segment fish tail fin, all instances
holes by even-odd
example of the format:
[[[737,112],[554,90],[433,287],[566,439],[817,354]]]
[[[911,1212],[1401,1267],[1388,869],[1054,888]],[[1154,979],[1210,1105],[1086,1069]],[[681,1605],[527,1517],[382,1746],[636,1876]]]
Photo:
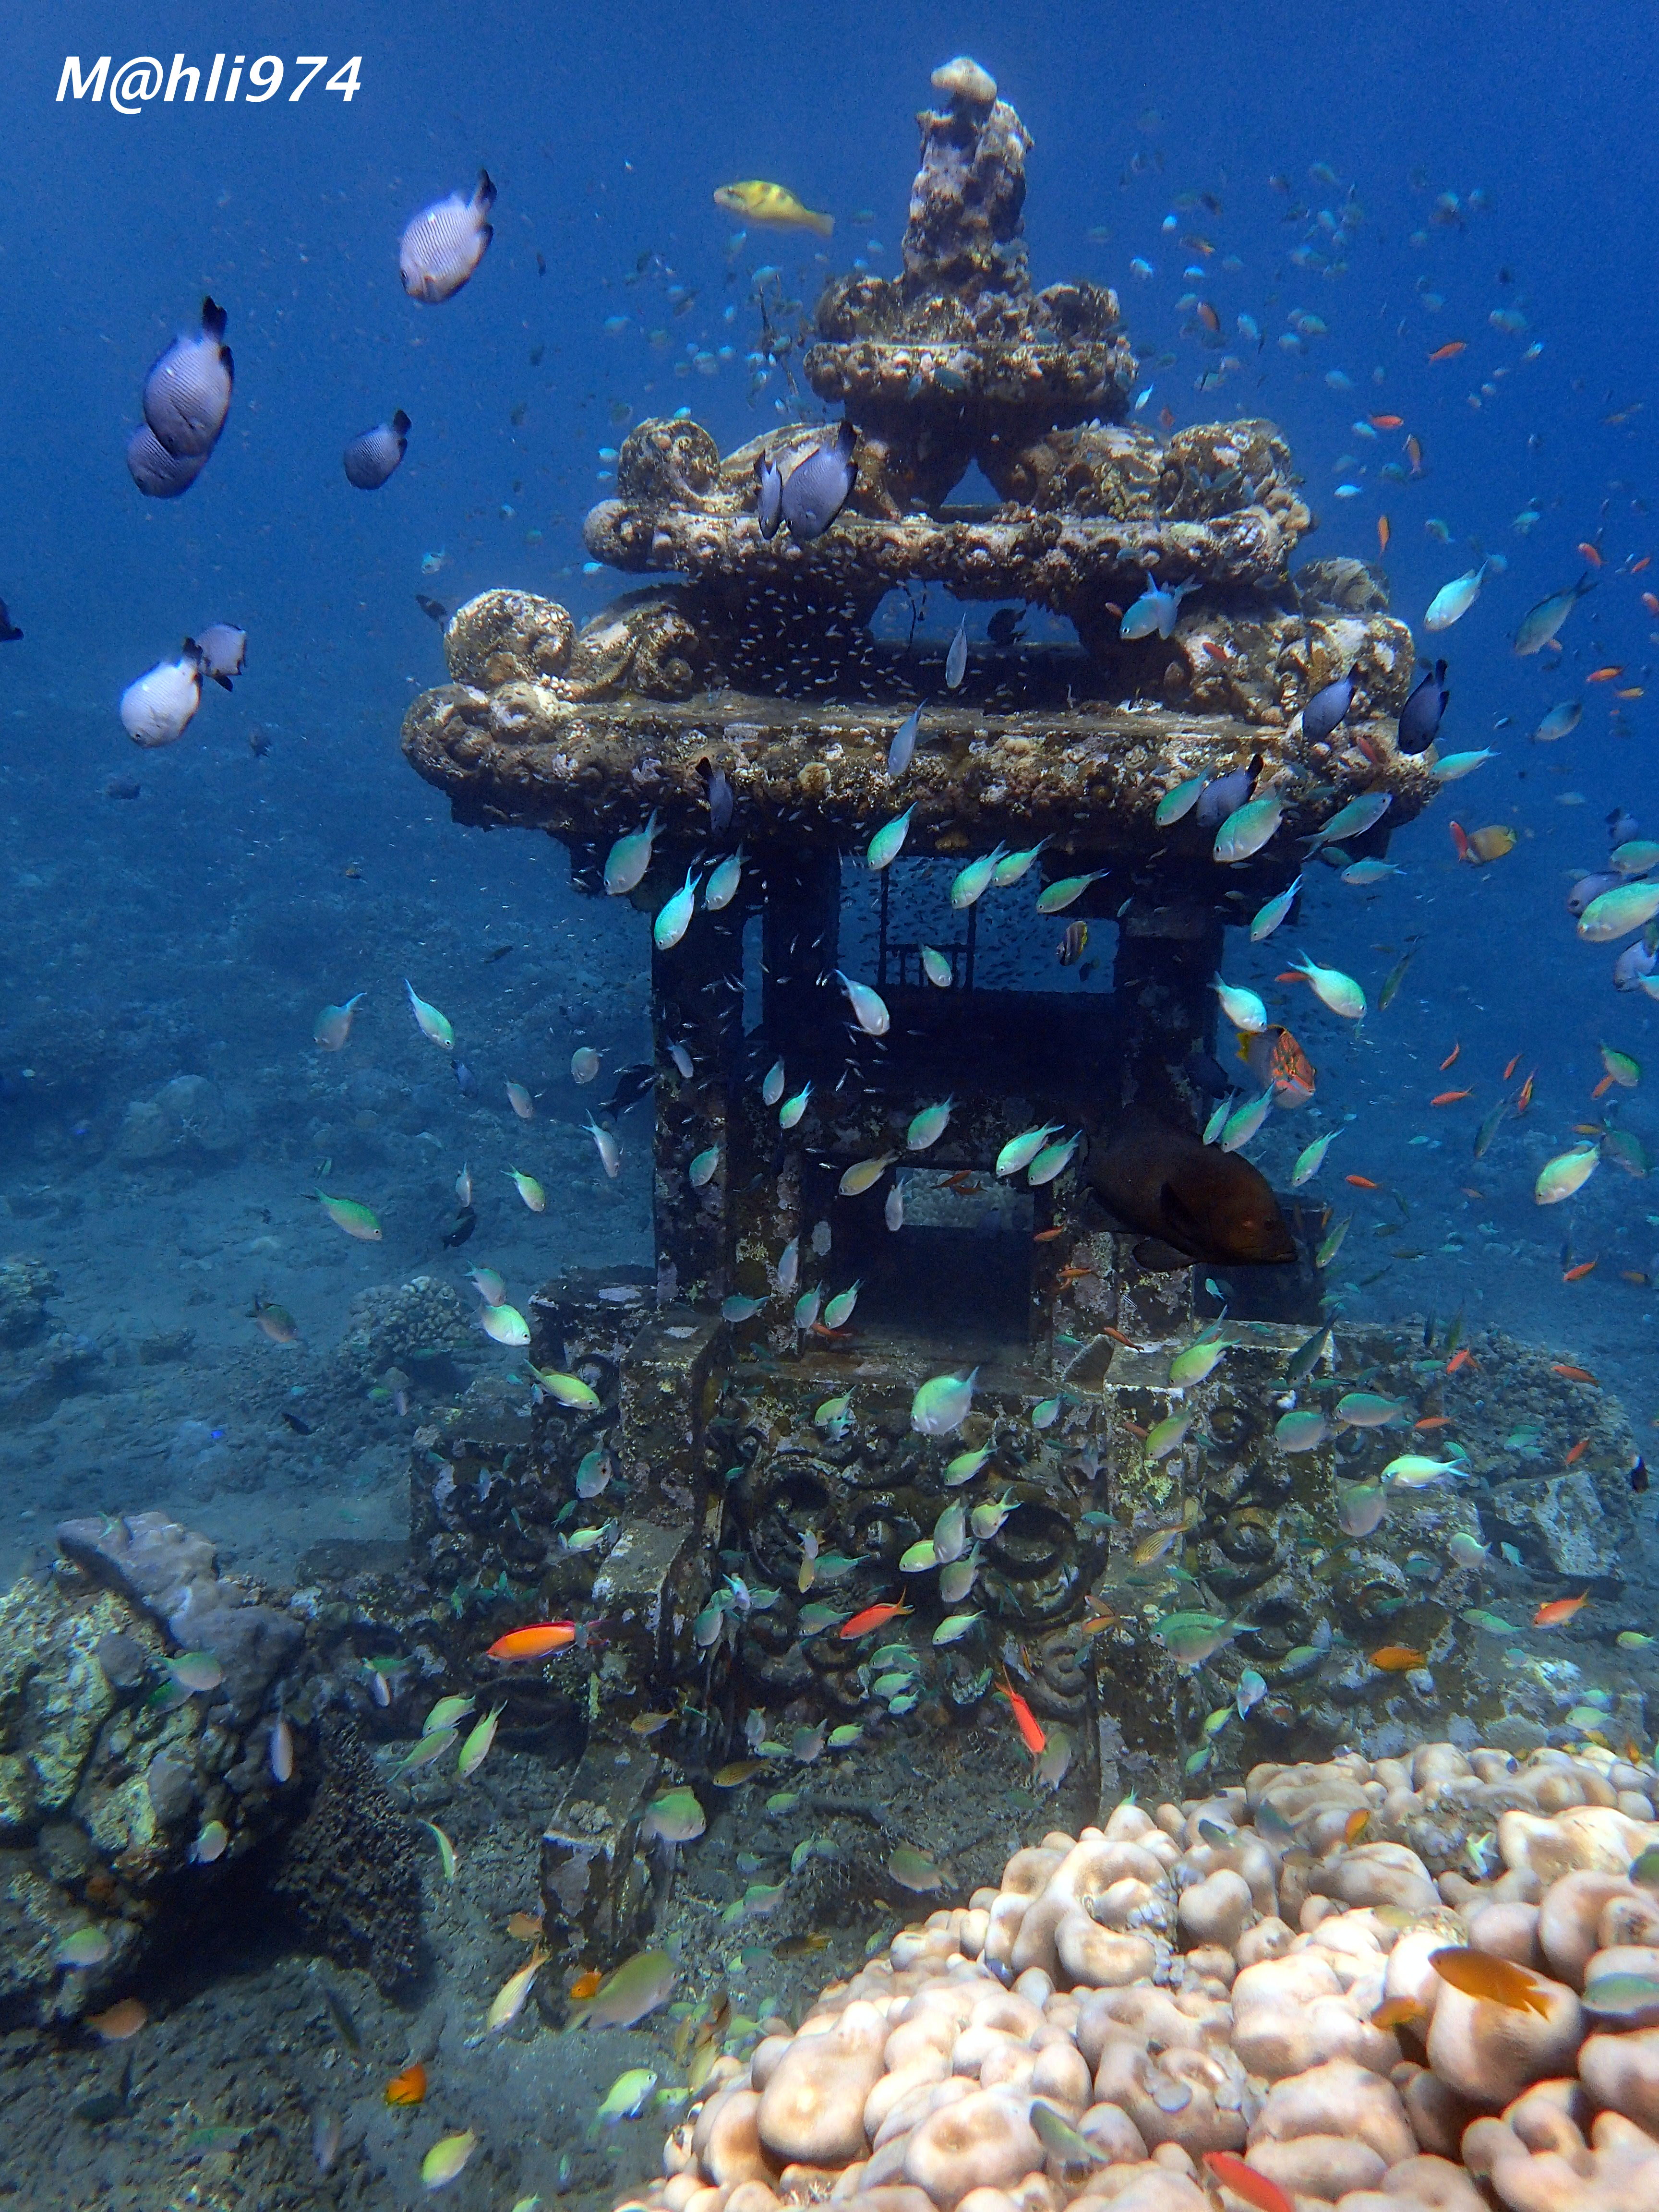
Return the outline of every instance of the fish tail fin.
[[[472,202],[473,208],[481,213],[488,213],[494,204],[497,195],[497,189],[486,169],[481,167]]]
[[[828,214],[811,213],[808,218],[808,226],[816,234],[827,239],[833,234],[835,228],[835,218]]]
[[[406,436],[411,427],[411,419],[400,407],[393,415],[390,426],[399,437]]]
[[[204,335],[222,343],[228,323],[227,311],[208,295],[204,300],[202,308],[202,329]]]

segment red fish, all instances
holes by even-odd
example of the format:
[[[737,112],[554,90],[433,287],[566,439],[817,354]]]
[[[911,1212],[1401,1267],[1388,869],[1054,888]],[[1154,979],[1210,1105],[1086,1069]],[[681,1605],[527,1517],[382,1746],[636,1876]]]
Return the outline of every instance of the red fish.
[[[1576,550],[1592,567],[1598,568],[1603,566],[1603,557],[1599,550],[1593,543],[1581,540]]]
[[[1564,1284],[1583,1279],[1599,1265],[1598,1260],[1593,1259],[1568,1268],[1564,1273],[1562,1278]]]
[[[1445,1371],[1449,1374],[1456,1373],[1465,1365],[1474,1364],[1473,1352],[1468,1346],[1459,1348],[1446,1363]]]
[[[1510,1059],[1504,1069],[1502,1079],[1507,1081],[1511,1079],[1515,1068],[1518,1064],[1521,1054],[1516,1054]]]
[[[1589,1437],[1581,1439],[1565,1454],[1565,1465],[1573,1466],[1583,1455],[1588,1448]]]
[[[1469,1089],[1445,1091],[1435,1096],[1429,1101],[1431,1107],[1438,1108],[1466,1099],[1473,1095]]]
[[[419,2105],[425,2099],[428,2080],[425,2066],[417,2061],[387,2082],[383,2093],[386,2104],[394,2107],[408,2107]]]
[[[1468,342],[1459,340],[1449,342],[1430,352],[1427,356],[1428,363],[1434,364],[1455,358],[1466,349]]]
[[[1449,823],[1449,830],[1459,862],[1467,861],[1469,851],[1468,836],[1461,824],[1454,819]]]
[[[1403,418],[1393,414],[1370,415],[1368,418],[1371,427],[1380,431],[1397,429],[1403,427]]]
[[[913,1609],[901,1601],[873,1603],[857,1613],[841,1626],[837,1635],[843,1640],[856,1639],[882,1628],[896,1618],[908,1616]]]
[[[1588,1370],[1572,1364],[1557,1363],[1552,1364],[1551,1371],[1573,1382],[1599,1386],[1597,1378]]]
[[[1588,1600],[1589,1592],[1576,1597],[1561,1599],[1540,1604],[1535,1613],[1532,1626],[1535,1628],[1548,1628],[1561,1625],[1571,1619]]]
[[[1600,683],[1611,681],[1624,672],[1623,664],[1609,664],[1597,668],[1589,672],[1584,680],[1589,683]]]
[[[1386,514],[1382,514],[1377,517],[1376,530],[1380,554],[1386,553],[1391,533],[1389,520]]]
[[[1461,1050],[1461,1041],[1455,1042],[1450,1051],[1439,1065],[1439,1072],[1446,1072],[1453,1066],[1460,1055]]]
[[[1047,1746],[1047,1736],[1025,1699],[1015,1691],[1005,1671],[1005,1680],[999,1691],[1009,1702],[1018,1732],[1026,1748],[1034,1759],[1041,1756]]]
[[[578,1635],[577,1623],[570,1620],[533,1624],[507,1632],[489,1647],[486,1656],[504,1662],[532,1660],[547,1656],[575,1643]]]
[[[1205,2152],[1202,2161],[1216,2182],[1245,2200],[1257,2212],[1295,2212],[1291,2199],[1284,2190],[1233,2151]]]
[[[1345,1176],[1345,1181],[1352,1187],[1373,1191],[1380,1189],[1382,1186],[1371,1179],[1358,1174],[1350,1174]]]
[[[1515,1107],[1516,1115],[1524,1114],[1532,1102],[1535,1076],[1535,1071],[1526,1079],[1517,1097]]]
[[[1437,1430],[1452,1425],[1451,1418],[1443,1414],[1436,1414],[1424,1417],[1415,1421],[1413,1425],[1415,1431],[1421,1431]]]
[[[1642,604],[1651,615],[1659,616],[1659,597],[1651,592],[1644,592],[1642,595]]]

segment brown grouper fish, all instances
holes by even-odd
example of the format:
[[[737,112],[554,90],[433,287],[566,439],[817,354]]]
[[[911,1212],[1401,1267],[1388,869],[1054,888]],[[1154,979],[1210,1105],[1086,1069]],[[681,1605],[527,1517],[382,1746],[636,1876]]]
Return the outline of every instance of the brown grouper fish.
[[[1143,1266],[1168,1270],[1194,1263],[1219,1266],[1289,1264],[1297,1259],[1297,1246],[1271,1188],[1261,1172],[1239,1155],[1205,1146],[1196,1134],[1153,1114],[1133,1112],[1091,1146],[1086,1172],[1092,1188],[1113,1216],[1150,1242],[1135,1249]]]

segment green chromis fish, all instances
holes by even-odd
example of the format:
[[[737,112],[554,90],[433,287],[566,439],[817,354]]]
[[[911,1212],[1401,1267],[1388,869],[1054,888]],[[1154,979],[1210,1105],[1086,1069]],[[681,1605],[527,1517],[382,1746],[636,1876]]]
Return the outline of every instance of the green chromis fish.
[[[1377,1006],[1379,1012],[1386,1011],[1396,994],[1414,956],[1415,946],[1412,946],[1396,963],[1385,979],[1378,995]]]
[[[1317,1367],[1332,1335],[1331,1327],[1328,1324],[1317,1329],[1298,1346],[1287,1363],[1285,1379],[1292,1388],[1298,1387]]]
[[[622,896],[632,891],[647,874],[651,863],[653,846],[659,822],[654,810],[642,830],[621,838],[611,848],[605,863],[604,879],[605,890],[608,896]]]
[[[1370,792],[1346,804],[1324,823],[1312,838],[1307,841],[1311,849],[1360,836],[1373,827],[1392,804],[1391,793]]]
[[[927,981],[935,988],[950,988],[953,977],[950,960],[933,945],[924,945],[920,947],[920,959]]]
[[[719,911],[729,905],[736,895],[741,883],[744,857],[743,848],[739,847],[737,851],[720,861],[711,873],[704,890],[704,907],[710,911]]]
[[[992,886],[997,889],[1008,888],[1021,880],[1042,852],[1049,840],[1046,836],[1035,846],[1009,854],[997,864],[992,877]]]
[[[1587,568],[1572,586],[1553,594],[1534,605],[1523,617],[1516,634],[1513,648],[1516,656],[1524,657],[1539,652],[1556,637],[1579,599],[1595,587],[1596,580]]]
[[[514,1349],[529,1345],[531,1334],[528,1324],[522,1314],[512,1305],[504,1303],[483,1307],[479,1316],[480,1325],[485,1334],[497,1343]]]
[[[1091,884],[1104,877],[1109,872],[1102,870],[1086,874],[1060,879],[1046,886],[1036,899],[1036,912],[1046,916],[1065,910],[1076,902]]]
[[[1322,1271],[1334,1261],[1347,1235],[1353,1217],[1346,1214],[1334,1223],[1317,1248],[1315,1255],[1316,1267]]]
[[[1244,987],[1231,986],[1218,975],[1212,983],[1224,1016],[1242,1036],[1261,1034],[1268,1026],[1267,1009],[1258,994]]]
[[[712,1180],[719,1166],[721,1149],[716,1145],[694,1156],[688,1166],[688,1180],[694,1189],[702,1189]]]
[[[413,1015],[422,1036],[446,1052],[452,1051],[454,1044],[454,1032],[452,1025],[440,1010],[420,998],[405,977],[405,987]]]
[[[823,1316],[824,1326],[832,1330],[842,1328],[850,1319],[856,1305],[861,1285],[856,1280],[848,1290],[831,1297],[824,1305]]]
[[[1346,1019],[1360,1019],[1367,1011],[1364,993],[1358,982],[1340,970],[1321,966],[1304,955],[1291,964],[1295,972],[1305,977],[1323,1005],[1334,1013]],[[1659,910],[1659,898],[1656,898],[1656,910]]]
[[[837,969],[836,974],[847,994],[854,1019],[866,1034],[878,1037],[887,1034],[891,1021],[888,1007],[878,993],[869,987],[849,978]]]
[[[547,1202],[544,1189],[534,1177],[515,1169],[506,1170],[514,1182],[523,1203],[532,1212],[540,1213],[545,1211]]]
[[[1442,757],[1431,765],[1437,781],[1443,783],[1458,780],[1472,773],[1498,754],[1492,749],[1457,752]]]
[[[1274,1090],[1270,1086],[1256,1097],[1230,1114],[1218,1133],[1219,1149],[1224,1152],[1238,1152],[1259,1133],[1273,1103]]]
[[[1534,1191],[1536,1202],[1541,1206],[1559,1203],[1575,1194],[1589,1178],[1601,1161],[1600,1148],[1593,1145],[1577,1147],[1548,1161],[1537,1176]]]
[[[355,1008],[366,994],[360,992],[342,1004],[326,1006],[319,1012],[313,1030],[313,1041],[319,1049],[333,1052],[343,1048],[349,1037]]]
[[[845,1197],[857,1196],[870,1189],[878,1182],[898,1157],[893,1153],[884,1153],[854,1164],[843,1171],[837,1186],[839,1195]]]
[[[1225,865],[1237,864],[1260,852],[1276,833],[1284,818],[1283,803],[1278,797],[1269,795],[1251,799],[1231,815],[1217,831],[1212,853],[1216,863]]]
[[[1193,1414],[1188,1411],[1170,1415],[1152,1426],[1144,1440],[1144,1452],[1147,1464],[1155,1464],[1180,1448],[1193,1419]]]
[[[1231,1641],[1241,1626],[1217,1614],[1197,1611],[1176,1613],[1161,1617],[1156,1624],[1155,1632],[1178,1666],[1187,1669],[1195,1668]]]
[[[330,1219],[348,1235],[361,1241],[381,1241],[382,1229],[378,1218],[368,1207],[348,1198],[331,1196],[319,1188],[313,1194]]]
[[[701,864],[694,864],[689,871],[683,887],[672,895],[655,917],[653,927],[653,942],[658,951],[672,950],[684,938],[694,914]]]
[[[930,1148],[944,1134],[954,1108],[954,1099],[947,1097],[943,1103],[922,1109],[910,1121],[906,1132],[906,1147],[916,1151]]]
[[[1282,1449],[1291,1455],[1314,1450],[1333,1433],[1325,1416],[1316,1409],[1298,1409],[1284,1413],[1275,1425],[1275,1438]]]
[[[1491,564],[1484,559],[1477,568],[1457,577],[1435,594],[1424,617],[1424,629],[1432,632],[1449,628],[1465,615],[1478,599]]]
[[[497,1706],[477,1722],[462,1743],[457,1763],[457,1774],[463,1778],[468,1778],[480,1768],[493,1746],[501,1714],[505,1709],[504,1704]]]
[[[1609,942],[1643,927],[1659,913],[1659,884],[1641,881],[1621,884],[1591,900],[1577,922],[1579,938],[1592,942]]]
[[[969,1413],[978,1370],[977,1367],[963,1376],[946,1375],[930,1378],[917,1389],[913,1399],[911,1420],[913,1428],[923,1435],[943,1436],[955,1432]]]
[[[992,854],[969,864],[957,872],[951,886],[949,902],[953,910],[964,910],[975,905],[991,885],[997,867],[1006,856],[1007,848],[1000,842]]]
[[[1229,1347],[1217,1340],[1200,1338],[1176,1354],[1170,1363],[1170,1380],[1174,1384],[1183,1387],[1204,1381],[1224,1355]]]
[[[1176,785],[1158,801],[1154,816],[1155,824],[1160,828],[1170,826],[1185,817],[1197,803],[1210,779],[1206,775],[1200,775],[1185,780]]]
[[[601,1401],[597,1394],[580,1376],[558,1370],[538,1369],[532,1365],[531,1371],[543,1389],[558,1403],[574,1410],[592,1411],[599,1407]]]
[[[1376,1393],[1358,1391],[1348,1393],[1338,1401],[1334,1410],[1334,1419],[1340,1424],[1354,1427],[1372,1428],[1390,1425],[1403,1417],[1410,1409],[1410,1401],[1405,1398],[1391,1399]]]
[[[1262,942],[1272,935],[1285,920],[1300,891],[1303,879],[1299,875],[1286,890],[1265,903],[1258,911],[1251,922],[1249,933],[1252,943]]]
[[[904,844],[910,822],[915,810],[914,803],[900,815],[886,823],[873,835],[866,849],[866,864],[872,871],[879,871],[886,868],[896,859]]]
[[[1063,1128],[1064,1124],[1049,1124],[1041,1128],[1028,1130],[1008,1140],[999,1152],[994,1168],[995,1176],[1000,1179],[1017,1174],[1030,1164],[1048,1142]]]
[[[1071,1139],[1044,1147],[1031,1162],[1027,1171],[1028,1186],[1039,1187],[1054,1182],[1070,1163],[1081,1141],[1082,1132],[1079,1131]]]
[[[801,1091],[785,1100],[780,1107],[778,1116],[780,1126],[785,1131],[792,1130],[797,1126],[804,1115],[812,1091],[813,1085],[809,1081]]]

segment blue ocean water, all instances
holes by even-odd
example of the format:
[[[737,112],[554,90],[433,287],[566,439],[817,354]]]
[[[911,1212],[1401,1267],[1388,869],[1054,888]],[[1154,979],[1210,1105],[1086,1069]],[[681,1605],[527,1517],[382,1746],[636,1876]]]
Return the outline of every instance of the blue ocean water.
[[[1267,415],[1287,436],[1320,526],[1300,553],[1375,562],[1422,648],[1451,664],[1443,746],[1498,753],[1393,839],[1399,876],[1360,890],[1313,865],[1299,925],[1258,950],[1230,941],[1229,978],[1262,986],[1302,950],[1378,986],[1414,947],[1395,1004],[1357,1031],[1314,1010],[1287,1013],[1320,1066],[1318,1108],[1261,1150],[1279,1182],[1302,1142],[1352,1116],[1327,1171],[1364,1174],[1335,1291],[1350,1319],[1462,1313],[1595,1371],[1644,1439],[1658,1411],[1659,1200],[1609,1163],[1569,1206],[1535,1205],[1537,1169],[1604,1114],[1602,1044],[1644,1064],[1616,1122],[1659,1156],[1654,1005],[1610,980],[1615,947],[1579,943],[1565,904],[1575,873],[1602,864],[1612,809],[1659,836],[1651,749],[1659,531],[1652,503],[1651,25],[1641,11],[1537,5],[1085,11],[1071,6],[653,7],[281,9],[242,24],[210,8],[88,9],[11,25],[0,103],[6,440],[0,446],[0,593],[23,636],[0,647],[0,1245],[51,1270],[51,1360],[31,1352],[0,1426],[0,1568],[46,1560],[56,1517],[155,1504],[212,1528],[238,1565],[285,1580],[318,1536],[397,1537],[412,1414],[378,1399],[340,1436],[301,1429],[312,1383],[257,1331],[250,1305],[280,1301],[319,1357],[345,1334],[354,1295],[429,1270],[472,1303],[466,1268],[495,1267],[520,1301],[565,1266],[652,1266],[647,1104],[622,1117],[623,1174],[603,1175],[580,1120],[649,1049],[646,918],[576,892],[551,842],[456,827],[397,748],[404,708],[444,674],[440,628],[421,607],[513,585],[593,614],[618,586],[587,565],[580,530],[630,423],[688,407],[725,450],[817,404],[758,358],[757,267],[805,304],[848,265],[895,271],[929,70],[955,52],[978,56],[1033,133],[1026,232],[1037,283],[1077,275],[1117,289],[1152,427]],[[176,502],[141,499],[121,460],[146,368],[210,294],[227,308],[237,380],[227,429],[198,483]],[[167,750],[137,752],[115,712],[124,688],[210,621],[246,628],[247,671]],[[260,47],[284,60],[283,86],[259,104],[56,98],[66,55],[187,64]],[[497,186],[494,242],[471,283],[441,307],[411,303],[397,276],[403,225],[484,167]],[[836,219],[833,239],[738,228],[710,193],[736,177],[775,179]],[[413,421],[404,465],[372,496],[345,484],[341,447],[401,406]],[[1526,609],[1589,570],[1595,584],[1551,654],[1517,659],[1510,641]],[[1436,641],[1421,617],[1443,585],[1497,555],[1476,604]],[[380,1243],[343,1240],[310,1198],[319,1184],[374,1207]],[[452,1019],[467,1087],[410,1020],[404,978]],[[1456,858],[1448,822],[1512,828],[1515,851],[1478,869]],[[318,1009],[366,992],[348,1048],[331,1058],[311,1043]],[[1474,1160],[1477,1123],[1535,1069],[1531,1104]],[[463,1165],[479,1194],[473,1240],[445,1249]],[[1235,368],[1205,389],[1220,356],[1181,300],[1211,304]],[[1531,738],[1547,710],[1579,699],[1583,720],[1558,744]],[[944,653],[959,611],[935,592],[922,631]],[[547,1213],[526,1212],[507,1177],[518,1166],[547,1186]],[[599,1082],[573,1087],[570,1054],[600,1048]],[[514,1120],[506,1082],[536,1093],[536,1120]],[[330,55],[296,104],[297,56]],[[349,101],[324,81],[358,54]]]

